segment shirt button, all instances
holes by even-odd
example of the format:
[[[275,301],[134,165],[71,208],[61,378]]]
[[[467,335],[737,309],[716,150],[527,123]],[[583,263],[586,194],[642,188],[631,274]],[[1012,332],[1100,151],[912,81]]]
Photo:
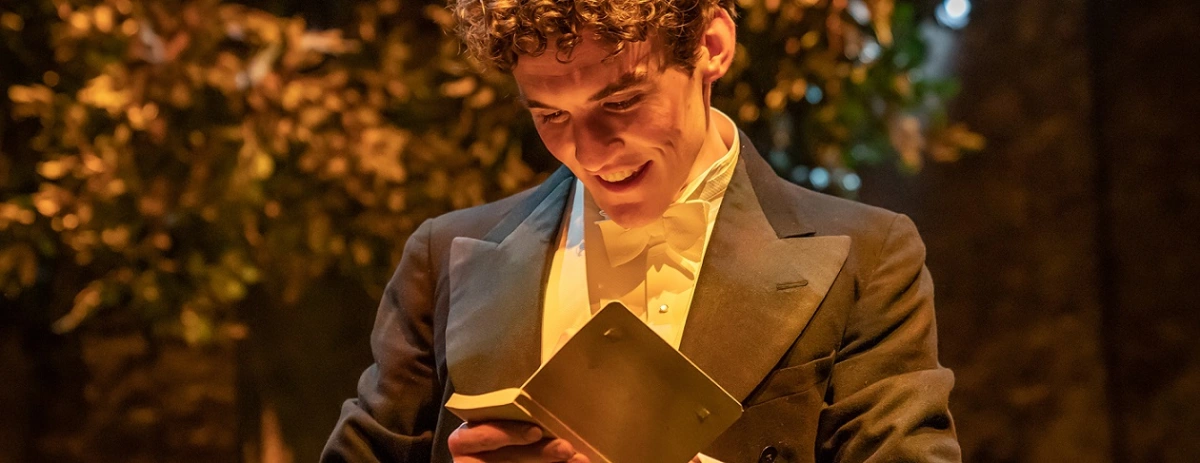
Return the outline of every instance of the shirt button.
[[[668,305],[664,304],[661,304],[659,308],[659,313],[667,313],[669,309]]]

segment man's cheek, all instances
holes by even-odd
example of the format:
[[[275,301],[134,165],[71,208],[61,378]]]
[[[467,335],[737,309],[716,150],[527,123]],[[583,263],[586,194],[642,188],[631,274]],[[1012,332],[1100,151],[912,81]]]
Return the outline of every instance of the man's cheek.
[[[551,154],[561,162],[574,170],[573,163],[571,161],[573,157],[574,148],[572,144],[556,131],[547,129],[538,128],[539,135],[544,145]]]

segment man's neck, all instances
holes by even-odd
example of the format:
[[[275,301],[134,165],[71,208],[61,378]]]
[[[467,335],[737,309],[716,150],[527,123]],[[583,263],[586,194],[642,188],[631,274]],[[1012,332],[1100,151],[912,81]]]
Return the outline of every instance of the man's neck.
[[[709,107],[707,111],[707,124],[705,140],[691,168],[687,179],[673,200],[678,200],[680,195],[696,180],[698,176],[705,172],[717,161],[729,152],[736,137],[736,128],[731,119],[713,108]]]

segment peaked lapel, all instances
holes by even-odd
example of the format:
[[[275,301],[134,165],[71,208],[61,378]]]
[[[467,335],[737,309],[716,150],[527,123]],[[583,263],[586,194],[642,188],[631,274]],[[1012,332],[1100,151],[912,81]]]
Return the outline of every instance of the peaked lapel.
[[[724,199],[703,264],[679,350],[736,398],[742,401],[774,367],[803,330],[843,266],[851,240],[844,236],[813,236],[815,232],[802,218],[801,208],[789,203],[793,196],[741,132],[741,154]],[[540,367],[541,312],[546,271],[574,179],[566,168],[561,168],[482,239],[459,237],[453,240],[450,253],[450,297],[446,333],[447,368],[457,393],[480,394],[503,388],[518,387]]]
[[[848,254],[850,239],[845,236],[817,236],[801,215],[802,208],[789,204],[795,197],[749,143],[745,133],[740,133],[742,144],[737,167],[726,192],[702,266],[680,346],[683,353],[738,400],[744,400],[779,361],[800,335],[841,269]]]
[[[450,379],[458,393],[479,394],[505,388],[521,386],[540,366],[540,340],[542,313],[542,296],[548,259],[559,230],[573,178],[567,169],[561,168],[482,239],[457,237],[451,243],[449,274],[450,295],[446,329],[446,358]]]

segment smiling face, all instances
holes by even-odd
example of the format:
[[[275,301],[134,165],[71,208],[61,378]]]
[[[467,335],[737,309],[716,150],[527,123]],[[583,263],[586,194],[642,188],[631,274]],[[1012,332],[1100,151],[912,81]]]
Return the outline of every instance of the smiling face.
[[[598,206],[615,222],[626,228],[641,226],[661,216],[686,183],[727,151],[709,116],[709,86],[727,70],[733,53],[732,21],[723,11],[718,13],[701,45],[701,54],[693,71],[670,65],[658,39],[628,44],[620,54],[610,57],[612,47],[587,37],[575,47],[568,62],[560,62],[555,47],[538,56],[521,56],[512,72],[541,138],[551,153],[579,178]]]

